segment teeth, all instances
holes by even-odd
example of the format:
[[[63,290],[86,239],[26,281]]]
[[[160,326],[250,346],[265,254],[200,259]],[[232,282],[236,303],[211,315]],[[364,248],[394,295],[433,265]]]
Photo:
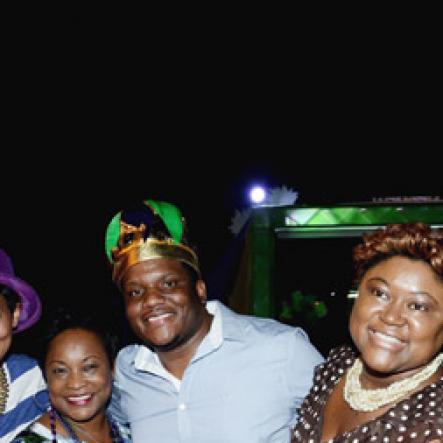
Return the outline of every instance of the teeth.
[[[83,401],[87,400],[91,398],[91,397],[90,393],[89,395],[85,395],[72,397],[68,397],[68,400],[74,402]]]
[[[164,319],[170,316],[172,314],[168,313],[164,313],[166,314],[161,314],[156,316],[152,316],[148,317],[148,321],[156,321]]]
[[[394,337],[384,334],[380,332],[375,331],[374,334],[385,341],[393,343],[402,343],[402,341]]]

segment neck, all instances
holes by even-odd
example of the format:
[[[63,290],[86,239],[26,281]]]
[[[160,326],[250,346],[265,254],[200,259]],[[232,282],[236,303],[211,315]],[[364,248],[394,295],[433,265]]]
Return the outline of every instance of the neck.
[[[93,435],[105,435],[105,431],[109,431],[110,429],[109,423],[105,414],[106,413],[100,413],[90,420],[84,422],[80,422],[64,417],[67,422],[73,427],[77,430],[78,429],[85,431]]]
[[[198,330],[182,344],[167,351],[163,351],[159,349],[156,349],[157,354],[163,366],[172,374],[177,378],[181,380],[185,371],[196,352],[200,344],[209,332],[212,323],[213,315],[207,314],[204,318],[202,323]]]
[[[77,437],[78,440],[93,443],[98,443],[111,442],[111,427],[104,412],[100,412],[90,420],[79,422],[72,419],[57,412],[56,432],[66,436]]]

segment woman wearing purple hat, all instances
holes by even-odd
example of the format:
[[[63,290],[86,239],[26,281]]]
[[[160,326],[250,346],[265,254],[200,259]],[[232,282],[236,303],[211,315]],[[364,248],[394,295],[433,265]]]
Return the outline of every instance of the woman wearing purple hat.
[[[44,380],[40,369],[36,361],[24,354],[8,354],[12,341],[12,334],[27,329],[37,322],[41,314],[41,304],[38,296],[34,289],[26,282],[15,276],[11,260],[5,252],[0,249],[0,443],[11,442],[16,435],[45,412],[48,404],[48,397]]]

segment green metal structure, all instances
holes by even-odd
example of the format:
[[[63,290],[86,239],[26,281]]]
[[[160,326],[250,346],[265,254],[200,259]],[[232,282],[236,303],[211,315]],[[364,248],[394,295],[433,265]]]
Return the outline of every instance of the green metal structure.
[[[350,236],[355,237],[390,223],[397,223],[421,221],[429,224],[434,227],[443,227],[443,200],[438,202],[414,203],[399,202],[391,203],[366,203],[325,207],[288,206],[282,207],[260,207],[254,208],[248,229],[245,250],[238,278],[231,297],[231,305],[237,310],[265,317],[276,317],[276,309],[273,280],[275,261],[275,247],[276,239],[283,238],[313,238]]]

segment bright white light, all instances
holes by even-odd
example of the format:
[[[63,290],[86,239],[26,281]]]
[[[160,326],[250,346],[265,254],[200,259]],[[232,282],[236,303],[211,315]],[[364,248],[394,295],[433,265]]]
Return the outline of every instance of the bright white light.
[[[262,203],[265,200],[266,196],[266,192],[264,188],[260,186],[255,186],[249,191],[249,196],[252,202],[256,204]]]
[[[358,297],[358,291],[356,290],[349,290],[349,292],[347,296],[348,299],[354,299]]]

